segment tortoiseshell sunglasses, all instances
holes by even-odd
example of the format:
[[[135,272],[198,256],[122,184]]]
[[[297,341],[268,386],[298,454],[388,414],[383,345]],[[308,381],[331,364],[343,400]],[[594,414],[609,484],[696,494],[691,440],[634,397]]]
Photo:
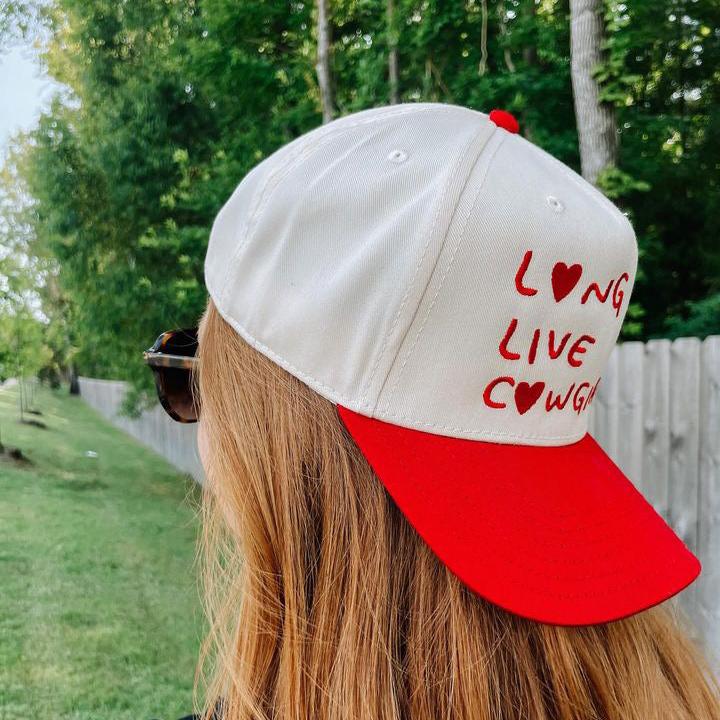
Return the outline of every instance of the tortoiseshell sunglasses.
[[[197,328],[171,330],[162,333],[151,347],[143,353],[144,360],[153,372],[159,401],[169,416],[178,422],[191,423],[197,422],[199,414],[199,404],[194,394],[193,373],[198,361],[196,354],[198,345]]]

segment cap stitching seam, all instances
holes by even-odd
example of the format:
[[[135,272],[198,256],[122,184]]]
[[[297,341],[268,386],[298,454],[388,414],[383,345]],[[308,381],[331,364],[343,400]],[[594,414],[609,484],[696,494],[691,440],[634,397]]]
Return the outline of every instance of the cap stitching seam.
[[[372,383],[380,363],[385,354],[388,343],[399,321],[417,277],[435,233],[443,204],[458,168],[465,156],[468,149],[477,139],[485,127],[475,132],[464,146],[462,151],[453,165],[452,170],[446,183],[441,198],[437,204],[432,224],[420,257],[415,267],[392,324],[385,336],[381,347],[369,376],[360,391],[360,397],[363,403],[368,403],[367,394]],[[438,252],[438,259],[442,251],[443,242]],[[460,196],[464,190],[464,185],[460,192]],[[428,281],[432,276],[432,269]],[[468,180],[472,170],[468,174]],[[479,154],[482,154],[482,149]]]
[[[299,379],[318,391],[325,391],[325,398],[337,404],[341,402],[349,409],[353,410],[370,409],[370,404],[349,397],[298,368],[256,338],[238,321],[227,314],[224,309],[216,304],[216,308],[224,319],[251,345]],[[462,439],[497,438],[510,438],[518,440],[573,440],[582,438],[586,432],[562,436],[532,435],[518,435],[496,431],[478,431],[468,428],[415,422],[412,417],[390,413],[386,413],[383,415],[396,418],[412,420],[416,426],[433,428],[437,430],[446,430],[465,433],[471,435]]]
[[[469,218],[484,187],[488,172],[493,159],[505,140],[504,134],[492,150],[486,166],[482,180],[476,191],[470,208],[464,218],[460,236],[453,250],[450,261],[443,274],[429,306],[425,314],[411,346],[406,354],[401,366],[393,383],[388,392],[388,396],[383,405],[385,412],[389,407],[389,400],[395,392],[408,361],[414,352],[420,337],[424,330],[425,326],[447,277],[454,264],[459,249],[463,243]],[[466,187],[475,167],[475,163],[467,176]],[[457,204],[448,225],[448,233],[457,208]],[[438,257],[439,261],[447,237],[447,233]],[[425,291],[431,282],[433,273],[431,273]],[[459,205],[465,187],[457,200]],[[478,155],[477,162],[482,155],[482,150]],[[393,370],[392,365],[388,374]]]
[[[475,430],[471,428],[434,423],[419,422],[412,416],[385,411],[373,416],[375,419],[382,420],[386,418],[392,418],[398,420],[410,420],[413,424],[413,428],[421,427],[465,433],[472,437],[458,438],[459,439],[475,439],[483,437],[510,438],[521,440],[562,440],[580,438],[586,434],[587,430],[578,431],[578,432],[565,435],[540,435],[536,434],[528,435],[519,435],[514,433],[491,430]]]
[[[523,512],[519,506],[513,509],[513,519],[518,523],[531,523],[534,529],[543,534],[542,539],[536,538],[535,543],[546,547],[552,543],[553,548],[559,550],[575,548],[575,544],[571,542],[562,542],[567,532],[574,532],[578,530],[577,521],[587,517],[587,512],[569,513],[560,516],[552,515],[552,522],[543,522],[530,512]],[[502,530],[507,528],[504,520],[491,520],[491,515],[487,514],[482,521],[485,528],[493,532]],[[585,542],[584,548],[591,548],[601,545],[611,545],[618,542],[617,536],[609,538],[601,536],[592,541]],[[613,513],[613,520],[625,520],[630,514],[637,516],[639,509],[637,505]],[[590,523],[582,522],[582,528],[586,530],[601,529],[604,525],[604,520],[596,520]],[[582,558],[576,558],[566,561],[569,566],[582,564]],[[618,496],[615,500],[628,500],[627,496]],[[558,527],[572,523],[573,527]],[[537,504],[522,507],[537,507]],[[558,538],[562,541],[557,542]]]
[[[257,189],[253,199],[253,209],[244,223],[244,237],[236,246],[233,251],[223,283],[223,302],[225,301],[230,290],[231,285],[228,281],[238,258],[241,252],[246,245],[256,224],[260,215],[267,205],[272,195],[284,178],[315,150],[322,148],[334,138],[342,136],[356,126],[352,125],[337,133],[328,132],[318,143],[302,145],[289,159],[287,163],[279,167],[269,175],[262,187]],[[241,225],[237,230],[234,240],[238,236],[243,225]]]
[[[605,582],[605,587],[600,591],[582,591],[565,593],[546,590],[546,583],[539,583],[543,590],[543,596],[566,600],[575,600],[591,598],[616,597],[621,591],[665,574],[667,570],[677,564],[678,560],[674,559],[665,564],[662,568],[656,568],[638,576],[634,576],[620,586],[609,588],[612,583]],[[527,577],[530,576],[552,580],[563,586],[577,587],[586,585],[588,580],[592,579],[600,581],[605,581],[609,578],[617,579],[618,573],[613,570],[601,575],[573,576],[556,575],[540,571],[536,572],[524,565],[505,559],[505,563],[522,571],[524,577],[504,577],[503,580],[514,585],[527,587],[529,583]],[[621,566],[622,570],[632,569],[635,565],[628,564]],[[578,624],[583,625],[587,623],[573,623],[564,623],[565,624],[572,625]],[[461,573],[455,573],[460,579]],[[648,608],[643,602],[643,609]],[[472,585],[472,581],[464,584]],[[537,583],[533,581],[533,587]]]
[[[352,404],[364,408],[368,406],[362,403],[358,403],[353,399],[339,392],[334,388],[324,383],[316,378],[301,370],[256,338],[237,320],[233,318],[222,308],[216,305],[216,308],[224,319],[250,344],[268,357],[300,379],[316,387],[329,392],[329,399],[337,403],[338,400],[348,403],[348,407]]]
[[[600,575],[573,577],[551,574],[546,571],[535,571],[529,567],[513,561],[510,557],[503,558],[504,564],[520,569],[525,577],[521,578],[516,577],[504,576],[503,581],[518,585],[525,585],[528,581],[528,576],[542,578],[546,580],[555,580],[566,585],[581,583],[591,577],[597,580],[604,580],[610,577],[618,577],[615,569]],[[602,597],[614,595],[615,591],[636,585],[665,573],[666,569],[678,564],[679,558],[676,557],[666,562],[662,568],[654,568],[650,571],[628,579],[628,581],[619,586],[604,588],[602,592],[588,591],[583,591],[567,593],[548,591],[544,595],[565,599],[575,599],[589,597]],[[619,567],[624,570],[633,567],[630,562]],[[454,572],[461,579],[462,572]]]
[[[337,137],[341,137],[357,127],[376,123],[389,118],[400,116],[414,112],[418,113],[434,111],[440,113],[449,113],[451,108],[424,107],[420,108],[411,107],[393,112],[388,112],[381,115],[363,119],[351,124],[344,126],[336,132],[329,129],[323,137],[317,142],[300,146],[287,162],[269,175],[262,187],[258,188],[253,198],[254,208],[244,223],[239,226],[233,238],[236,239],[244,226],[244,237],[237,245],[232,253],[221,286],[221,299],[225,303],[231,287],[229,280],[241,252],[246,245],[260,215],[267,205],[273,193],[284,178],[314,151],[320,149]]]
[[[549,153],[534,144],[524,140],[524,138],[517,139],[527,142],[533,149],[551,162],[575,188],[582,192],[585,197],[599,209],[604,213],[610,211],[613,216],[613,220],[618,229],[622,230],[622,222],[617,215],[625,216],[614,203],[602,193],[598,190],[599,196],[594,193],[582,182],[583,178],[579,176],[575,173],[563,163]]]

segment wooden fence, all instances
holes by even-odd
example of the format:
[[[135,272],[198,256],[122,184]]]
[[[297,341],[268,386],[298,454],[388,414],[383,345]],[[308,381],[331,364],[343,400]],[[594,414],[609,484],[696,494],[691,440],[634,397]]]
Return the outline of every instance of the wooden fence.
[[[80,393],[84,400],[112,423],[145,445],[151,448],[179,469],[189,474],[199,482],[203,481],[203,472],[197,451],[196,432],[196,425],[177,423],[169,418],[159,404],[151,409],[144,412],[137,418],[130,418],[119,412],[127,388],[124,382],[79,377]]]
[[[680,603],[693,620],[704,643],[714,652],[717,668],[720,660],[720,335],[701,340],[694,338],[623,343],[615,348],[597,392],[590,421],[590,432],[700,559],[703,566],[701,578],[680,595]]]
[[[701,341],[695,338],[624,343],[615,348],[592,405],[589,430],[605,449],[702,561],[702,577],[680,596],[680,602],[693,621],[703,641],[716,657],[720,657],[720,335]],[[124,390],[123,383],[80,378],[81,393],[88,403],[139,440],[153,448],[177,466],[201,480],[202,474],[196,451],[195,426],[173,423],[158,407],[134,421],[117,414]]]

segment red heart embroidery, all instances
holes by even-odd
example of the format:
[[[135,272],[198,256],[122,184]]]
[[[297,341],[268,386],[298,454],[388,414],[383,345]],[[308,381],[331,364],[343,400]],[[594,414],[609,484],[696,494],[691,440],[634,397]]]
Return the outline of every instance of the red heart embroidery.
[[[582,268],[580,264],[575,264],[568,266],[562,262],[557,262],[552,271],[552,286],[555,299],[558,302],[564,298],[571,292],[578,282],[582,273]]]
[[[514,396],[517,409],[520,414],[524,414],[537,402],[545,387],[545,383],[541,381],[531,384],[524,382],[519,382],[515,389]]]

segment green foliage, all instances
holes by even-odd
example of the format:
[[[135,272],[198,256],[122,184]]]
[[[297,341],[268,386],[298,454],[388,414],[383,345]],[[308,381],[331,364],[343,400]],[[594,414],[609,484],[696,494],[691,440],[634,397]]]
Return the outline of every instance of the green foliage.
[[[681,312],[667,319],[665,336],[672,338],[687,336],[693,336],[703,338],[709,335],[720,335],[720,292],[702,300],[687,303]]]
[[[720,290],[720,250],[715,223],[720,207],[720,77],[717,72],[720,62],[720,4],[713,0],[686,2],[664,0],[657,2],[613,3],[618,28],[610,34],[610,53],[617,67],[615,90],[621,86],[625,96],[617,98],[617,113],[621,142],[620,169],[641,186],[627,187],[620,200],[630,212],[639,238],[643,272],[636,285],[634,300],[644,308],[643,336],[665,335],[667,317],[676,318],[678,334],[692,334],[693,326],[681,327],[688,308]]]
[[[604,14],[606,37],[604,46],[605,54],[605,61],[600,67],[596,68],[595,78],[601,85],[600,100],[622,106],[631,101],[633,89],[642,79],[642,75],[628,71],[628,58],[633,49],[633,39],[630,30],[630,16],[627,11],[627,4],[616,0],[605,0],[604,4],[605,10]]]
[[[600,174],[598,178],[597,184],[607,197],[613,200],[618,200],[623,198],[633,192],[647,192],[651,189],[651,185],[647,181],[635,179],[622,170],[614,166],[608,166]]]
[[[643,320],[645,312],[638,303],[632,302],[629,305],[624,323],[622,329],[621,340],[636,340],[642,338]]]
[[[58,0],[44,13],[51,39],[44,57],[52,74],[69,88],[67,96],[55,102],[30,140],[20,147],[22,179],[33,204],[29,226],[33,254],[53,259],[53,297],[43,297],[63,317],[65,346],[82,373],[131,379],[140,395],[150,384],[139,354],[163,328],[195,324],[205,305],[202,261],[212,220],[243,176],[269,153],[322,121],[315,69],[315,16],[311,0],[148,0],[136,4],[109,0]],[[605,101],[616,104],[620,142],[620,163],[602,173],[599,186],[629,213],[638,233],[642,266],[624,336],[642,338],[664,332],[668,315],[682,323],[688,307],[719,291],[720,251],[713,222],[720,208],[720,5],[714,0],[622,3],[606,0],[606,61],[596,71]],[[573,167],[579,163],[570,77],[568,0],[517,0],[445,2],[438,0],[395,0],[395,26],[388,28],[385,0],[332,0],[331,61],[336,106],[341,114],[389,102],[388,55],[391,35],[398,42],[400,100],[453,102],[484,110],[500,106],[517,114],[524,135]]]

